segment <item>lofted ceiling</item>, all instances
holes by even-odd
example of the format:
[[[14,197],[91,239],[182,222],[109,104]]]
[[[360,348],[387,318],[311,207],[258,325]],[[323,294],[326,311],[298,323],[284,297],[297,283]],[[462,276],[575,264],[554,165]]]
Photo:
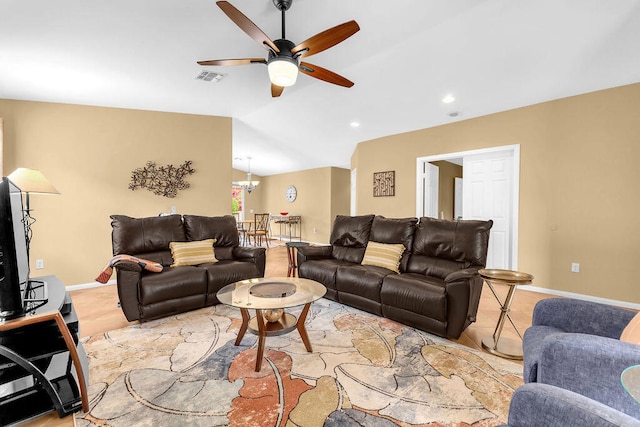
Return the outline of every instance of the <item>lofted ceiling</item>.
[[[389,135],[448,123],[551,100],[640,81],[640,0],[394,0],[295,0],[286,15],[287,37],[296,44],[326,29],[353,19],[362,28],[356,35],[308,60],[352,80],[356,85],[348,90],[301,74],[295,86],[286,89],[280,98],[272,98],[266,66],[200,67],[195,61],[228,58],[266,57],[266,51],[243,32],[210,0],[0,0],[0,98],[90,105],[233,117],[233,167],[246,171],[247,161],[234,159],[250,156],[252,172],[265,175],[329,166],[346,167],[358,142]],[[273,40],[281,37],[280,13],[270,0],[229,0]],[[227,74],[220,82],[206,82],[195,78],[203,69]],[[441,99],[451,93],[457,100],[445,105]],[[350,127],[351,121],[359,121],[360,127]]]

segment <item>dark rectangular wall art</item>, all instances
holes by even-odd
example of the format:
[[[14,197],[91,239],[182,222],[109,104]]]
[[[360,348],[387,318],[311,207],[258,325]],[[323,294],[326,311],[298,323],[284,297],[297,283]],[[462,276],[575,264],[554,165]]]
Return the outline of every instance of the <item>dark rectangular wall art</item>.
[[[395,196],[395,171],[386,171],[384,172],[375,172],[373,175],[373,197]]]

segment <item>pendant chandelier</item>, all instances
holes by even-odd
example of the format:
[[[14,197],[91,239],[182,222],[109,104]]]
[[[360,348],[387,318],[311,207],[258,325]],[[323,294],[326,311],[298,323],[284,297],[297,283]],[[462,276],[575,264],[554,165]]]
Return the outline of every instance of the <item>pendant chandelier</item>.
[[[249,193],[256,189],[257,185],[259,185],[260,181],[253,181],[250,166],[251,157],[247,157],[248,165],[247,180],[245,181],[239,181],[238,184],[245,190]]]

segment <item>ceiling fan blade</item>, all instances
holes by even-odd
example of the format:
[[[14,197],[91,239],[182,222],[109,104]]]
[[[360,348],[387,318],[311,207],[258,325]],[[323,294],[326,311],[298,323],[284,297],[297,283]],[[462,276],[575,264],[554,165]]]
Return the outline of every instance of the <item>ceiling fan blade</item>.
[[[218,60],[198,61],[197,64],[204,66],[228,66],[243,65],[247,65],[255,63],[261,63],[266,64],[266,60],[262,58],[246,58],[242,59],[222,59]]]
[[[350,88],[355,84],[347,79],[331,71],[315,65],[305,62],[301,62],[299,68],[300,71],[312,77],[334,84]]]
[[[272,97],[279,97],[282,93],[284,89],[284,87],[275,85],[276,84],[271,84],[271,89]]]
[[[306,40],[294,47],[291,51],[294,55],[299,52],[302,52],[300,57],[307,57],[323,51],[343,41],[357,32],[360,28],[356,21],[352,20],[324,31]]]
[[[248,35],[267,50],[272,50],[276,53],[280,51],[270,38],[257,26],[241,12],[227,1],[217,1],[216,3],[229,18]]]

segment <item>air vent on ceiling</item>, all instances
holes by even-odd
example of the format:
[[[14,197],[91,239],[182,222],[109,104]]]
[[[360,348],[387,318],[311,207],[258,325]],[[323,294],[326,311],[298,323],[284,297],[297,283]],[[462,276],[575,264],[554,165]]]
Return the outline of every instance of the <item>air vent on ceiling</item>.
[[[194,78],[198,80],[208,81],[212,81],[216,83],[220,81],[228,75],[220,73],[206,71],[202,71]]]

